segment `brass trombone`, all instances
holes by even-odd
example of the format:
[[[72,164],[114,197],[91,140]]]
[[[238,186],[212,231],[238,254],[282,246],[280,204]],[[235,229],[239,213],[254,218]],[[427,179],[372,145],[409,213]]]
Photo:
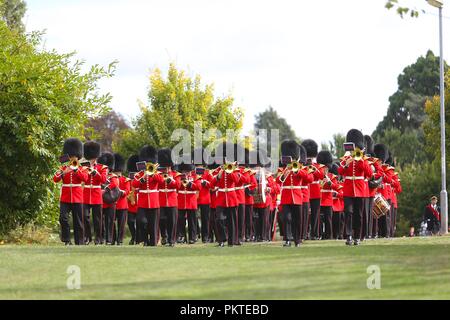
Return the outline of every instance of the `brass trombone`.
[[[236,162],[232,162],[234,163],[225,163],[222,168],[225,172],[229,174],[235,171],[237,167],[237,166]]]
[[[146,175],[152,176],[157,173],[157,168],[158,170],[159,165],[158,163],[154,164],[156,163],[147,162],[146,165]]]

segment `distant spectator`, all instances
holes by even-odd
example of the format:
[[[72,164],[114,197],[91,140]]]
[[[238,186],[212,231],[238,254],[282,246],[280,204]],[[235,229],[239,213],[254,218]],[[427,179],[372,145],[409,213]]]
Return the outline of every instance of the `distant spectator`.
[[[437,204],[437,200],[438,200],[436,196],[432,196],[430,200],[430,204],[426,206],[424,214],[424,220],[427,224],[427,231],[433,235],[435,235],[439,233],[440,227],[440,209],[438,205]]]

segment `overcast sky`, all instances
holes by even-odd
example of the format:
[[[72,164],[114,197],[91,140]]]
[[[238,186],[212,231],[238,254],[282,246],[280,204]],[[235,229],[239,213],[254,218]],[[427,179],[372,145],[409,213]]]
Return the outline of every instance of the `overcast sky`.
[[[388,106],[388,97],[397,90],[397,77],[403,68],[431,49],[439,54],[437,9],[430,7],[425,0],[404,0],[399,2],[426,11],[419,19],[402,19],[392,11],[384,9],[385,0],[264,1],[260,0],[82,0],[27,0],[28,10],[25,19],[28,31],[45,29],[46,49],[54,48],[61,52],[77,51],[77,58],[86,60],[87,64],[107,65],[114,60],[119,60],[116,76],[101,83],[101,89],[113,95],[112,107],[130,120],[139,113],[138,98],[147,104],[148,76],[151,68],[157,67],[166,71],[171,60],[191,75],[200,74],[204,82],[214,83],[217,97],[231,93],[235,98],[235,104],[245,109],[244,130],[253,129],[254,116],[271,105],[286,119],[301,138],[315,138],[319,142],[328,140],[337,132],[345,133],[352,128],[362,129],[365,134],[370,134],[385,114]],[[450,19],[444,18],[444,57],[448,57],[446,49],[450,40]]]

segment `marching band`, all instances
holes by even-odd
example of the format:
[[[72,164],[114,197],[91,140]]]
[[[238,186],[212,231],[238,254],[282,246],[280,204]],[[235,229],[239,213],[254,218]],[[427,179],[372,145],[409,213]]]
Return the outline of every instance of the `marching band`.
[[[300,144],[293,140],[282,141],[279,168],[272,174],[273,164],[264,152],[249,150],[235,143],[222,143],[223,150],[233,150],[232,156],[215,157],[213,162],[206,158],[202,149],[194,150],[191,159],[201,155],[200,161],[184,161],[175,165],[170,148],[158,149],[147,145],[126,161],[120,154],[101,153],[100,145],[94,141],[83,142],[74,138],[66,139],[63,148],[62,165],[53,178],[55,183],[62,183],[60,209],[61,241],[71,246],[69,216],[72,212],[75,245],[86,245],[92,242],[91,222],[93,220],[94,244],[123,245],[127,224],[131,237],[129,245],[140,244],[146,246],[174,246],[178,243],[194,244],[200,240],[204,243],[216,243],[220,247],[241,245],[245,242],[266,242],[275,241],[278,229],[284,247],[299,247],[307,240],[335,239],[344,240],[346,245],[358,245],[366,239],[394,237],[397,223],[397,195],[402,191],[392,154],[384,144],[374,144],[373,139],[355,128],[347,132],[344,156],[336,161],[329,151],[318,151],[318,144],[309,138]],[[238,154],[244,154],[246,159],[237,159]]]

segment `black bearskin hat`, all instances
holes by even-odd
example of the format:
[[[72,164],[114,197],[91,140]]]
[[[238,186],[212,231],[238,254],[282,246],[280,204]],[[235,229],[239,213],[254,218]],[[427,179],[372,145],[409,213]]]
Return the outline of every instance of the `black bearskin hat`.
[[[335,175],[339,175],[338,172],[339,164],[337,163],[332,163],[332,164],[329,171],[333,174]]]
[[[296,160],[300,158],[300,148],[298,144],[295,140],[286,140],[282,142],[281,147],[281,155],[286,157],[288,156],[292,157],[292,160]]]
[[[135,154],[130,156],[127,161],[127,170],[129,173],[136,172],[137,172],[137,162],[139,162],[139,155]]]
[[[161,167],[169,167],[173,166],[173,162],[171,156],[171,152],[173,151],[169,148],[165,148],[163,149],[159,149],[157,153],[158,162]]]
[[[320,164],[325,165],[329,167],[333,162],[333,158],[331,153],[329,151],[323,150],[324,151],[320,151],[317,156],[317,162]]]
[[[123,157],[120,154],[114,153],[114,172],[123,172],[125,168],[125,161]]]
[[[370,135],[365,135],[364,137],[365,149],[365,153],[370,156],[373,156],[374,154],[374,142]]]
[[[84,157],[87,160],[91,160],[96,159],[100,156],[101,152],[101,148],[100,144],[94,141],[89,141],[85,142],[83,147]]]
[[[307,160],[307,153],[306,148],[302,145],[298,146],[300,147],[300,161],[302,164],[306,164]]]
[[[383,144],[376,144],[374,147],[374,152],[375,156],[381,160],[382,162],[386,162],[389,156],[387,147]]]
[[[364,136],[362,132],[356,129],[350,129],[352,130],[348,131],[346,138],[346,142],[352,142],[356,145],[354,146],[357,147],[362,150],[363,148],[364,150]]]
[[[313,158],[317,157],[318,151],[318,145],[314,140],[310,139],[307,139],[302,142],[302,146],[306,149],[306,152],[307,158]]]
[[[142,148],[141,149],[139,155],[139,160],[148,162],[155,163],[157,162],[157,150],[152,146],[147,145]]]
[[[184,173],[186,173],[194,170],[195,168],[196,167],[192,164],[186,163],[183,162],[177,166],[177,171]]]
[[[63,148],[63,153],[69,155],[69,157],[76,157],[79,159],[81,159],[83,155],[83,144],[79,139],[75,138],[68,138],[70,139],[65,140]]]
[[[108,166],[109,171],[112,172],[114,171],[115,162],[115,158],[113,154],[108,152],[104,153],[102,153],[100,157],[98,159],[98,163]]]

